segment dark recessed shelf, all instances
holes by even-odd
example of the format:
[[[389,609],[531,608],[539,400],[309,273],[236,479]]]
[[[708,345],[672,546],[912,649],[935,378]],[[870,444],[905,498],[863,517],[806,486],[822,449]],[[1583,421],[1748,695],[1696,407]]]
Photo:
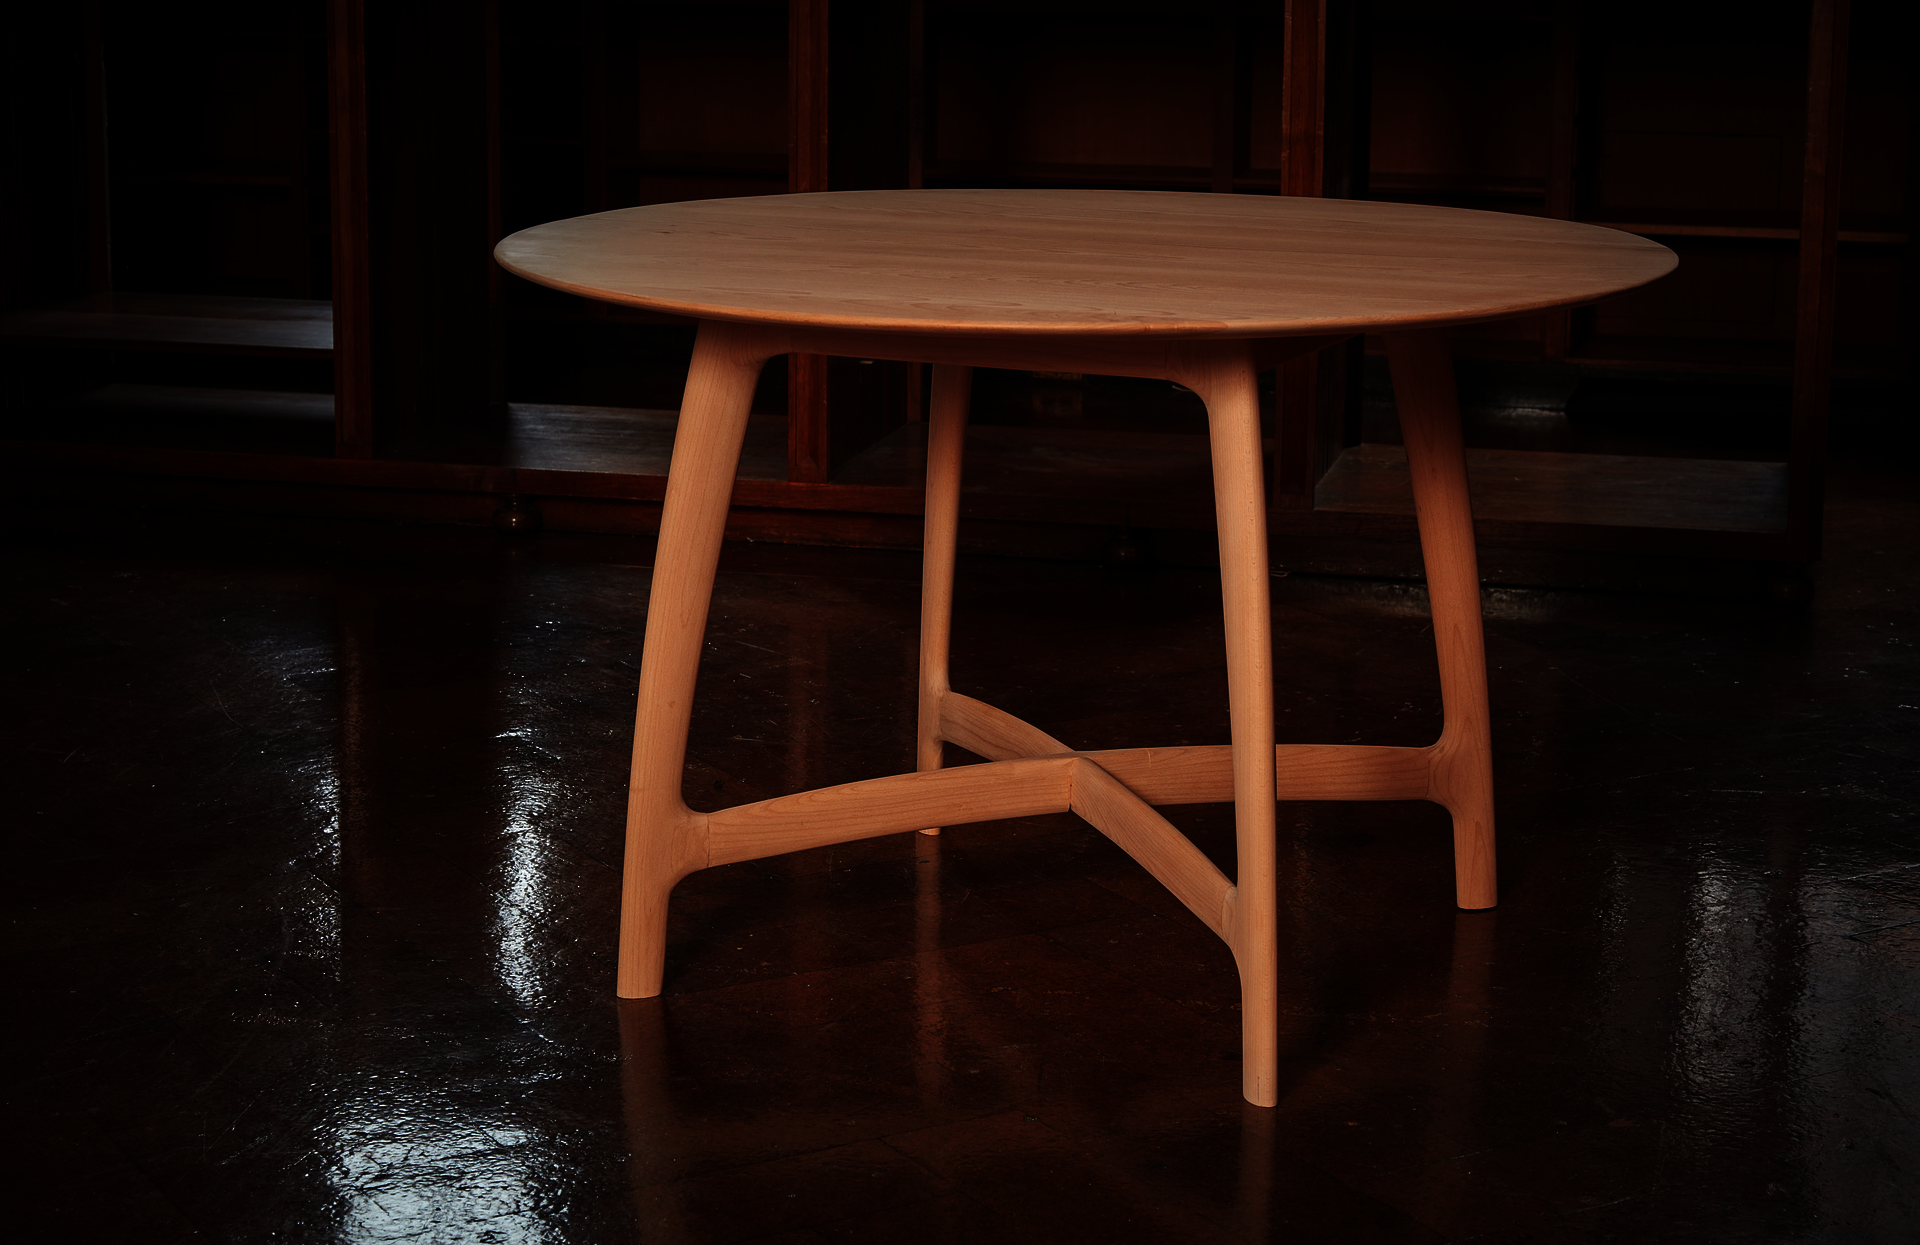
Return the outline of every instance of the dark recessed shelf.
[[[0,338],[46,345],[82,346],[117,349],[330,359],[333,351],[333,313],[330,301],[120,292],[95,294],[54,307],[17,313],[0,320]]]
[[[678,417],[677,411],[589,405],[509,402],[503,431],[450,439],[444,435],[417,445],[394,447],[392,456],[418,462],[447,462],[542,471],[666,478]],[[737,478],[750,481],[785,481],[788,424],[784,416],[755,416],[750,418]]]
[[[334,454],[334,399],[332,394],[128,383],[112,383],[26,414],[17,412],[9,418],[7,435],[20,441],[68,445],[140,447],[318,457]]]
[[[1787,529],[1787,467],[1785,463],[1469,448],[1466,453],[1476,523],[1551,524],[1709,532],[1784,533]],[[1364,444],[1344,450],[1316,490],[1316,511],[1412,515],[1413,501],[1404,448],[1396,445]]]

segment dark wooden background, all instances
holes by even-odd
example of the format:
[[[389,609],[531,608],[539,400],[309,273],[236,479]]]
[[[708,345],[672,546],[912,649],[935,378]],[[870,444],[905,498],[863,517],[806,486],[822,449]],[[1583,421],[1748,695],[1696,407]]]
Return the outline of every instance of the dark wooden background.
[[[1079,186],[1390,199],[1589,220],[1656,237],[1682,256],[1675,277],[1601,307],[1468,329],[1457,340],[1493,578],[1549,582],[1692,575],[1675,558],[1751,563],[1770,575],[1818,556],[1821,476],[1833,389],[1894,403],[1911,329],[1911,75],[1894,0],[1584,0],[1181,2],[1162,0],[717,0],[683,4],[566,0],[130,4],[92,0],[23,15],[5,55],[10,118],[4,302],[5,436],[38,488],[86,496],[478,522],[518,495],[562,526],[645,532],[653,522],[692,327],[559,295],[499,274],[487,252],[505,232],[583,212],[687,198],[902,186]],[[1141,544],[1174,561],[1208,557],[1203,428],[1192,396],[1137,381],[990,373],[979,381],[967,505],[974,548],[1083,557]],[[797,357],[762,380],[736,534],[812,543],[915,544],[921,368]],[[1301,568],[1412,573],[1391,403],[1373,347],[1356,341],[1267,378],[1275,422],[1274,523],[1282,559]]]

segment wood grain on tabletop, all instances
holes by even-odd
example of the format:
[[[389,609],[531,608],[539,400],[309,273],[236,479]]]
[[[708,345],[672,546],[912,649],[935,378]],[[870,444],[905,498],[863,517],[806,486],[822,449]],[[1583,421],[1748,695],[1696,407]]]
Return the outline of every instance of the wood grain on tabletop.
[[[1198,193],[1055,190],[887,190],[721,199],[642,206],[545,224],[511,235],[495,249],[502,266],[531,280],[592,298],[703,318],[932,333],[1109,334],[1246,337],[1466,323],[1590,301],[1655,280],[1675,267],[1673,253],[1656,243],[1614,230],[1537,217],[1367,201]]]

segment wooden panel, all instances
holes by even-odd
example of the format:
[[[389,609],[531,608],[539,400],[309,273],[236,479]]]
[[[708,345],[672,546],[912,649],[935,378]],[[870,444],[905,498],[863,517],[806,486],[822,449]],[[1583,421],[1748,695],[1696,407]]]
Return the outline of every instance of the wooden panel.
[[[635,152],[677,153],[720,160],[737,156],[783,157],[788,144],[786,62],[787,42],[779,4],[710,3],[643,7],[634,40],[618,50],[630,59],[637,95],[632,134]]]
[[[1180,169],[1204,183],[1211,178],[1216,59],[1210,16],[1183,6],[1125,6],[1093,18],[1080,6],[1026,4],[1017,9],[935,4],[928,11],[929,68],[934,84],[933,179],[951,172],[1011,166],[1037,166]]]
[[[117,288],[305,298],[327,294],[327,239],[311,219],[325,197],[316,184],[324,175],[324,48],[321,4],[240,5],[202,1],[164,6],[112,3],[101,7],[112,204],[111,218],[113,282]]]
[[[913,15],[918,6],[901,0],[831,0],[827,57],[831,88],[827,104],[829,182],[833,188],[847,190],[908,187],[910,88]]]
[[[1589,154],[1596,162],[1588,211],[1612,219],[1648,219],[1648,210],[1792,210],[1798,206],[1798,140],[1804,121],[1806,5],[1788,0],[1767,0],[1748,6],[1736,22],[1707,6],[1677,6],[1652,0],[1625,0],[1595,15],[1587,31],[1597,72],[1591,93],[1595,129]],[[1716,49],[1712,56],[1698,54],[1705,45]],[[1663,37],[1645,37],[1655,28]]]
[[[1676,273],[1657,287],[1632,292],[1589,311],[1590,332],[1601,336],[1790,341],[1794,332],[1793,299],[1796,268],[1793,250],[1766,239],[1671,237],[1667,240],[1681,260]]]
[[[1442,15],[1402,5],[1379,9],[1372,33],[1370,191],[1438,195],[1429,201],[1448,202],[1449,192],[1544,196],[1552,160],[1553,69],[1551,7],[1542,3],[1524,14],[1464,11]],[[1533,204],[1514,203],[1511,210],[1529,210]]]
[[[6,164],[10,192],[0,197],[0,220],[11,239],[32,239],[32,245],[10,245],[0,256],[0,294],[8,311],[68,299],[110,285],[106,223],[106,155],[97,4],[30,5],[8,15],[7,37],[0,41],[0,94],[9,117],[22,119],[8,128]]]
[[[462,428],[500,417],[491,395],[490,273],[485,263],[493,210],[488,119],[487,7],[453,0],[429,0],[407,6],[367,5],[365,19],[367,81],[369,313],[376,451],[388,442],[405,443],[447,428]]]
[[[678,6],[589,4],[587,42],[590,73],[586,101],[588,199],[593,209],[777,191],[787,183],[789,135],[788,6],[775,0],[714,0],[708,3]]]

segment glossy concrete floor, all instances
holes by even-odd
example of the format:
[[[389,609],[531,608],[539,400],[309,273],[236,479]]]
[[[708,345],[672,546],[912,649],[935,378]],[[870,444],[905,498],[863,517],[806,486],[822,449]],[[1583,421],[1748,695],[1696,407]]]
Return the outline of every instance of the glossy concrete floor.
[[[1110,844],[1070,817],[949,828],[698,873],[676,891],[667,996],[620,1004],[611,995],[619,824],[651,547],[637,540],[225,518],[40,513],[10,572],[8,713],[10,1234],[18,1241],[585,1242],[1910,1242],[1919,1228],[1920,856],[1914,766],[1920,729],[1920,500],[1857,466],[1838,483],[1817,599],[1805,612],[1741,601],[1522,590],[1488,593],[1505,901],[1489,914],[1452,908],[1445,817],[1423,803],[1285,807],[1284,1103],[1270,1112],[1240,1102],[1235,981],[1226,950]],[[689,791],[710,807],[908,767],[918,558],[890,553],[729,546],[692,742]],[[1215,580],[1206,573],[980,560],[963,564],[955,682],[1086,747],[1226,739]],[[1294,577],[1275,580],[1283,739],[1422,744],[1438,724],[1423,595],[1411,585]],[[1230,810],[1198,806],[1172,815],[1230,869]]]

